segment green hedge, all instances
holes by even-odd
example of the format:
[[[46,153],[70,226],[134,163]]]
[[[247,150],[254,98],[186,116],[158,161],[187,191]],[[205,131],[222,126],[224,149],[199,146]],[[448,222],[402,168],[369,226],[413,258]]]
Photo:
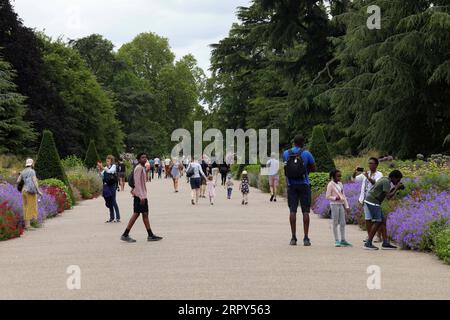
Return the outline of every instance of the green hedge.
[[[447,227],[447,228],[443,230],[438,233],[437,234],[434,239],[434,246],[433,250],[436,255],[445,262],[445,263],[450,264],[450,227]]]
[[[97,165],[97,161],[100,161],[100,157],[97,150],[94,140],[91,140],[87,150],[86,155],[84,162],[85,166],[89,169],[95,169]]]

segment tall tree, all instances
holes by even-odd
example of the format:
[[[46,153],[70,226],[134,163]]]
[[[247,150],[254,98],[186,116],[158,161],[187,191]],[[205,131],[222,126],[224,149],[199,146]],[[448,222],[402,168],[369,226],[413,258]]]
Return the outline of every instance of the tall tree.
[[[29,123],[23,120],[26,109],[25,102],[26,98],[18,93],[17,93],[15,84],[13,83],[14,73],[9,64],[0,57],[0,153],[25,154],[28,150],[35,140],[36,136]]]
[[[27,111],[25,115],[26,120],[32,122],[34,129],[40,134],[44,128],[52,129],[56,137],[56,143],[62,154],[73,154],[76,150],[76,146],[71,142],[76,141],[77,133],[72,131],[70,127],[62,125],[66,121],[71,124],[72,119],[68,118],[64,111],[64,102],[56,90],[49,85],[46,76],[44,64],[42,57],[42,44],[35,34],[32,30],[23,26],[22,22],[14,11],[9,0],[0,0],[0,52],[4,57],[7,62],[11,63],[12,67],[18,73],[15,82],[18,87],[18,92],[27,97]]]

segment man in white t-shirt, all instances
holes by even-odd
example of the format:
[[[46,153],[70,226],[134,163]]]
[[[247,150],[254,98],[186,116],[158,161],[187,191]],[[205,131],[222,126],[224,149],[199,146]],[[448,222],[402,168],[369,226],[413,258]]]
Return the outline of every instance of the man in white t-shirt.
[[[165,177],[166,179],[170,177],[170,173],[171,159],[168,158],[164,160],[165,172]]]
[[[267,163],[268,172],[269,176],[269,183],[271,196],[270,201],[272,202],[276,202],[277,200],[277,191],[279,183],[279,175],[280,163],[276,154],[272,152],[271,158]]]
[[[364,205],[364,201],[367,194],[370,191],[377,181],[383,177],[383,174],[377,170],[380,161],[376,158],[370,158],[368,163],[369,167],[369,171],[366,172],[358,170],[358,168],[354,171],[352,179],[354,181],[362,183],[360,196],[358,201],[363,205]],[[370,217],[370,213],[367,211],[365,205],[364,210],[366,225],[368,232],[372,229],[372,221]],[[382,240],[379,234],[376,242],[380,242]]]

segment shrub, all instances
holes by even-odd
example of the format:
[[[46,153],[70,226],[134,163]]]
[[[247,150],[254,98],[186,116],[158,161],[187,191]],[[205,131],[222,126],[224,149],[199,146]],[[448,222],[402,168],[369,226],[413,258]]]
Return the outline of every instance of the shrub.
[[[13,211],[8,205],[7,201],[0,203],[0,241],[3,241],[19,237],[23,234],[23,229],[20,221],[20,217],[15,213]]]
[[[79,191],[83,199],[91,199],[100,195],[102,191],[103,185],[102,180],[95,170],[89,170],[84,167],[75,167],[67,170],[67,173],[70,183],[76,187]]]
[[[83,201],[82,196],[79,190],[73,185],[71,185],[72,192],[74,197],[75,202],[77,202],[77,203],[81,201],[82,199]]]
[[[310,181],[313,194],[319,194],[325,191],[326,188],[330,180],[329,179],[329,173],[317,172],[315,173],[311,173],[309,176]]]
[[[22,194],[17,190],[16,186],[8,183],[2,183],[4,184],[0,184],[0,203],[7,202],[8,202],[8,207],[17,215],[21,217],[23,216],[23,203]]]
[[[435,240],[434,241],[435,245],[433,249],[434,253],[447,264],[450,264],[450,227],[446,226],[448,227],[442,230],[435,236]]]
[[[58,211],[58,206],[56,198],[52,195],[48,193],[43,193],[43,196],[39,199],[38,206],[38,217],[37,221],[38,225],[42,224],[47,218],[55,217],[59,212]]]
[[[97,164],[97,161],[100,161],[100,157],[97,150],[94,140],[91,140],[87,150],[86,156],[84,162],[85,166],[89,169],[95,169]]]
[[[38,154],[35,167],[37,177],[41,180],[53,179],[57,179],[63,182],[68,185],[67,177],[62,166],[60,158],[54,141],[53,135],[49,130],[44,130],[42,140]]]
[[[325,136],[322,126],[316,126],[313,130],[311,142],[310,147],[310,151],[313,155],[316,161],[317,168],[319,172],[324,172],[328,173],[332,171],[332,170],[336,168],[334,161],[331,156],[330,152]]]
[[[62,164],[64,168],[65,169],[77,167],[85,165],[84,164],[83,160],[74,155],[66,157],[63,161],[62,159]]]
[[[66,185],[61,181],[57,179],[48,179],[40,182],[40,184],[43,188],[48,187],[56,187],[62,190],[66,195],[66,197],[64,209],[69,210],[67,209],[71,209],[74,204],[75,206],[75,201],[70,192],[69,194],[69,187]]]

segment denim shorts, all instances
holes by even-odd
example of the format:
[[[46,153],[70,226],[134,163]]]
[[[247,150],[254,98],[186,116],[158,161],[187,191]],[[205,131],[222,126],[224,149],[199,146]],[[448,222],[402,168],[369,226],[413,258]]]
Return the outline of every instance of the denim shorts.
[[[366,220],[370,220],[373,222],[382,222],[384,218],[384,217],[381,206],[376,206],[366,203],[364,205],[364,209],[366,217]]]
[[[292,185],[288,186],[288,204],[291,213],[297,213],[299,205],[300,204],[303,214],[309,214],[311,210],[312,196],[311,189],[310,185],[303,184],[301,185]]]

